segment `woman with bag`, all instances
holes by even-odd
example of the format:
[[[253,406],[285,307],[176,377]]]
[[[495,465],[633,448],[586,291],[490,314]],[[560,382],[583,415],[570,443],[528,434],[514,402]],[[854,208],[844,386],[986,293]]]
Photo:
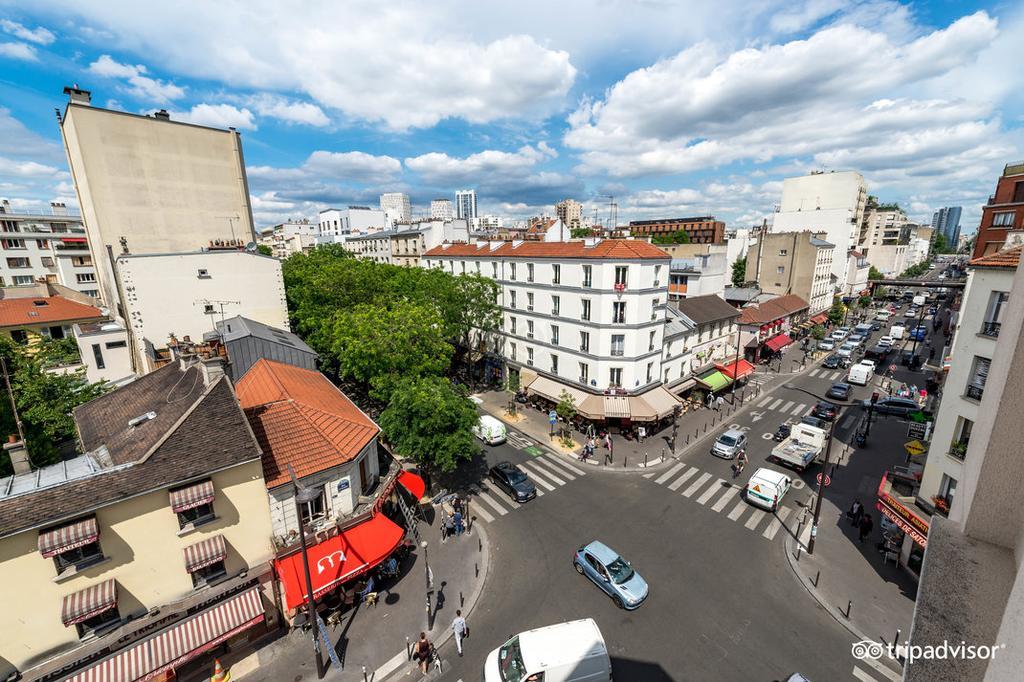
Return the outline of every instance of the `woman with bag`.
[[[432,645],[428,640],[425,633],[421,632],[420,637],[415,646],[413,657],[418,663],[422,673],[426,674],[428,671],[428,665],[430,661],[430,656]]]

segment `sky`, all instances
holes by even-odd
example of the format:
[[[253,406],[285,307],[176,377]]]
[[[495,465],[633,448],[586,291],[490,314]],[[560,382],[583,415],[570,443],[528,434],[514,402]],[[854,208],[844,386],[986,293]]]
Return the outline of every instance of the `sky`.
[[[415,215],[427,215],[431,198],[452,198],[456,189],[477,189],[480,212],[518,218],[552,212],[555,201],[571,197],[583,202],[587,215],[608,221],[611,200],[617,204],[618,221],[713,214],[733,227],[760,223],[781,199],[782,179],[816,170],[858,170],[882,202],[898,202],[916,221],[929,222],[934,209],[962,204],[964,232],[972,231],[1005,163],[1024,158],[1024,76],[1019,47],[1024,30],[1024,2],[849,0],[626,0],[366,2],[232,0],[155,3],[123,0],[0,2],[0,195],[18,209],[37,209],[56,199],[77,206],[54,111],[66,105],[63,87],[74,83],[93,92],[93,105],[147,114],[166,108],[174,119],[241,130],[257,226],[316,215],[323,207],[374,204],[385,190],[410,193]]]

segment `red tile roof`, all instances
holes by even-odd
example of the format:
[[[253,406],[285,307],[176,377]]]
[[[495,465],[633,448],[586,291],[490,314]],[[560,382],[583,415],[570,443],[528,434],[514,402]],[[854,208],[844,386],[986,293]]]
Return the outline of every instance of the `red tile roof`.
[[[82,321],[104,319],[104,315],[98,308],[71,300],[57,295],[46,297],[4,298],[0,299],[0,328],[8,328],[31,327],[50,323]]]
[[[526,242],[516,245],[506,242],[492,249],[488,243],[468,244],[450,244],[437,246],[427,251],[423,257],[479,257],[484,258],[497,257],[581,259],[655,259],[670,260],[670,255],[645,241],[604,239],[589,247],[583,240],[563,242]]]
[[[973,259],[968,263],[972,267],[983,267],[1016,268],[1019,264],[1023,247],[1018,246],[992,254]]]
[[[739,324],[764,324],[782,318],[787,317],[797,312],[808,309],[809,304],[799,296],[790,294],[766,301],[757,306],[746,307],[741,310]]]
[[[301,478],[353,460],[377,435],[380,428],[323,375],[318,372],[260,358],[236,385],[237,395],[263,451],[264,478],[268,489],[289,482],[288,467],[291,463],[297,477]]]

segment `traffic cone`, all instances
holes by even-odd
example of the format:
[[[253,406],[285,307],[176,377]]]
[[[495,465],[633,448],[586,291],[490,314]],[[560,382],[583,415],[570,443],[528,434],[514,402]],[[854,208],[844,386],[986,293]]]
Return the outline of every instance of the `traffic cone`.
[[[231,678],[229,671],[224,669],[218,659],[215,659],[215,667],[213,676],[210,678],[210,682],[230,682]]]

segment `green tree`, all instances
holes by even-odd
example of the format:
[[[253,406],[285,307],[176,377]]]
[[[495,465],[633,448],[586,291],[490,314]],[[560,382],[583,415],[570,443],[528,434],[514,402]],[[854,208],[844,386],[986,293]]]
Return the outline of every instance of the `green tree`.
[[[732,265],[731,280],[734,287],[742,287],[746,280],[747,256],[744,257],[736,260]]]
[[[819,324],[812,327],[811,331],[811,335],[814,339],[819,340],[823,339],[825,335],[825,328]]]
[[[828,318],[834,325],[841,324],[845,317],[847,310],[846,306],[841,301],[838,297],[836,297],[833,304],[828,313]]]
[[[387,402],[395,386],[402,378],[416,378],[428,375],[439,375],[449,368],[453,349],[442,333],[442,321],[436,311],[426,306],[400,301],[390,309],[374,304],[362,304],[351,310],[337,315],[334,321],[332,351],[337,361],[340,376],[361,383],[371,398]]]
[[[859,307],[866,308],[870,305],[872,301],[872,297],[868,295],[864,295],[859,298],[857,302]]]
[[[571,228],[570,234],[571,238],[575,239],[586,238],[590,237],[595,236],[595,231],[591,228],[583,227]]]
[[[873,266],[870,266],[869,270],[868,279],[871,280],[880,280],[885,278],[883,274]]]
[[[273,252],[270,246],[263,244],[258,244],[257,247],[257,253],[266,256],[272,256]]]
[[[688,233],[684,229],[670,234],[661,234],[655,235],[652,239],[652,244],[687,244],[691,243],[691,239]]]
[[[447,472],[453,471],[461,460],[470,460],[478,450],[472,429],[479,419],[475,407],[462,390],[443,377],[426,376],[416,378],[408,377],[401,379],[395,386],[388,406],[382,413],[379,420],[381,428],[397,454],[412,459],[422,466]]]
[[[937,254],[947,254],[954,253],[955,249],[950,245],[945,235],[937,233],[932,243],[931,253],[934,255]]]

